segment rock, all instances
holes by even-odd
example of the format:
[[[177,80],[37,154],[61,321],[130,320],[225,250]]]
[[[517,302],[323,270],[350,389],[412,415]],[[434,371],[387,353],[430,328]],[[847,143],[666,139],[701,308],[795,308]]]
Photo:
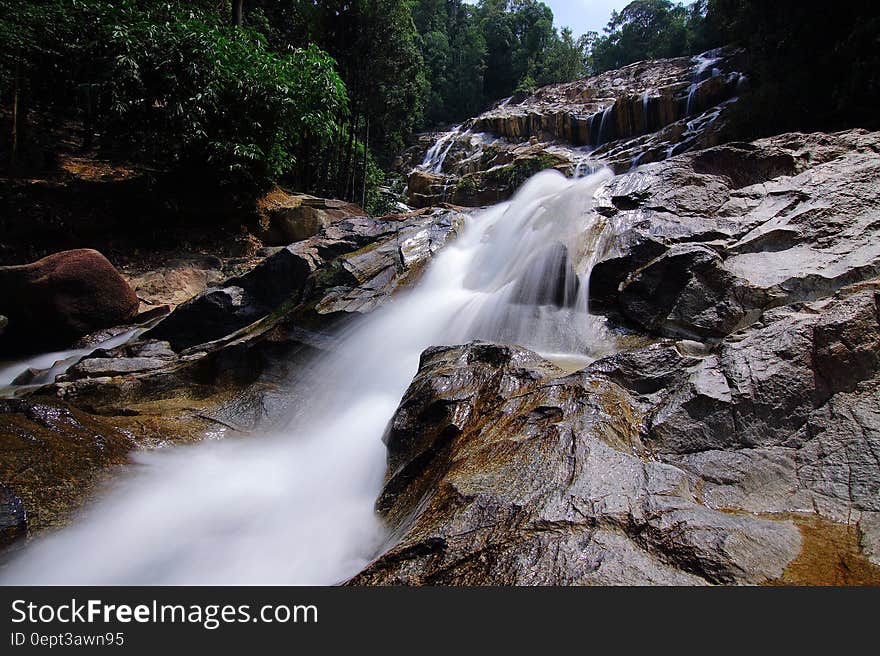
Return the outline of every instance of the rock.
[[[880,401],[876,393],[879,371],[877,352],[880,345],[877,289],[852,290],[833,300],[774,314],[765,324],[722,341],[718,356],[709,357],[689,369],[688,381],[671,387],[650,418],[645,439],[653,452],[703,478],[702,497],[715,507],[736,507],[751,512],[817,512],[831,520],[845,522],[857,521],[860,514],[880,511],[880,470],[876,460],[880,442]]]
[[[370,311],[386,300],[410,274],[418,270],[454,231],[454,226],[460,215],[453,211],[439,211],[398,220],[392,218],[385,220],[356,217],[335,221],[314,237],[279,249],[243,276],[229,279],[220,287],[210,289],[181,305],[167,318],[147,333],[144,337],[168,341],[175,350],[179,351],[226,337],[272,315],[278,319],[292,310],[310,308],[321,317]]]
[[[417,208],[429,207],[446,201],[449,182],[445,176],[421,171],[415,170],[410,173],[408,184],[408,199],[410,204]]]
[[[626,317],[656,334],[705,340],[721,338],[757,320],[768,309],[823,298],[848,285],[880,275],[880,247],[872,237],[876,229],[872,190],[880,173],[880,136],[858,130],[832,135],[784,135],[746,144],[729,144],[640,169],[612,181],[599,194],[597,209],[615,228],[615,237],[591,273],[591,298],[595,307],[616,308]]]
[[[731,275],[724,269],[722,259],[715,250],[700,244],[676,244],[658,258],[636,271],[620,290],[619,305],[624,315],[652,331],[669,336],[701,340],[724,337],[756,319],[760,314],[760,308],[770,304],[772,298]]]
[[[366,212],[355,204],[339,200],[327,199],[301,194],[292,194],[276,187],[257,202],[260,221],[257,236],[268,246],[283,246],[315,236],[332,223],[342,219],[367,216]]]
[[[139,357],[131,358],[120,357],[116,358],[89,358],[82,361],[73,367],[67,372],[66,379],[82,377],[116,376],[136,372],[141,372],[159,369],[167,365],[167,360],[157,358]]]
[[[647,406],[599,372],[567,375],[528,351],[515,347],[476,343],[467,346],[435,348],[424,353],[419,370],[385,435],[389,451],[389,475],[378,505],[400,540],[350,582],[354,584],[655,584],[756,583],[777,578],[800,551],[801,538],[793,523],[729,514],[699,504],[686,470],[652,460],[641,442],[639,425]]]
[[[18,535],[24,528],[22,513],[26,513],[28,531],[37,531],[62,523],[81,502],[90,485],[96,483],[106,467],[123,463],[132,443],[131,439],[105,419],[94,417],[57,401],[21,399],[17,400],[0,400],[0,450],[4,454],[0,461],[0,514],[8,532]]]
[[[208,258],[184,259],[170,263],[166,266],[128,276],[128,280],[140,299],[152,306],[167,305],[173,308],[222,281],[224,277],[221,268],[222,264],[219,260],[213,261]]]
[[[452,132],[421,135],[417,144],[401,158],[401,172],[409,176],[409,202],[419,208],[450,201],[463,206],[481,206],[507,199],[532,173],[552,167],[571,175],[605,165],[622,174],[637,165],[661,161],[690,150],[718,145],[723,140],[726,112],[739,93],[743,77],[738,71],[743,63],[743,52],[722,48],[694,58],[681,58],[639,62],[583,80],[543,87],[532,95],[521,94],[499,103]],[[442,140],[441,148],[429,166],[422,166],[425,155]],[[584,147],[592,147],[588,163]]]
[[[169,316],[146,334],[147,338],[167,340],[176,351],[214,340],[237,331],[264,317],[285,302],[297,303],[300,299],[308,277],[315,269],[314,262],[294,245],[283,249],[269,257],[244,276],[226,281],[223,287],[209,289],[181,305]]]
[[[27,518],[23,503],[12,491],[8,486],[0,483],[0,547],[5,547],[25,536],[27,532]]]
[[[106,258],[95,250],[81,249],[57,253],[30,264],[0,267],[0,312],[9,318],[9,324],[0,343],[0,350],[19,353],[23,351],[47,350],[68,346],[79,337],[100,329],[128,322],[136,315],[139,302],[133,290]]]

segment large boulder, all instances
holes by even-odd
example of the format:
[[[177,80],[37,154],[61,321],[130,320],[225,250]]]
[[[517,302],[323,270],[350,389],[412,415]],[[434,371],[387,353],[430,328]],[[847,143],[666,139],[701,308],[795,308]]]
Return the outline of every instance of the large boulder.
[[[452,210],[437,210],[398,217],[394,216],[378,219],[351,217],[332,222],[313,237],[276,249],[258,265],[248,272],[209,289],[177,307],[174,312],[145,335],[149,338],[168,341],[175,350],[183,350],[228,336],[269,317],[280,317],[294,310],[307,309],[320,316],[312,324],[330,324],[339,316],[369,312],[385,302],[395,290],[422,267],[453,233],[461,215]]]
[[[660,335],[708,340],[719,339],[758,320],[763,312],[780,306],[827,297],[845,286],[880,275],[880,246],[876,238],[876,182],[880,174],[880,134],[857,130],[835,134],[783,135],[747,144],[732,143],[649,166],[617,178],[600,191],[596,209],[615,228],[608,249],[591,272],[592,307],[614,307],[637,325]]]
[[[8,353],[45,350],[67,347],[78,338],[95,331],[128,322],[138,313],[139,301],[131,287],[110,262],[99,252],[89,249],[78,249],[54,254],[30,264],[0,267],[0,313],[8,317],[9,323],[0,340],[0,351]]]
[[[378,505],[400,541],[353,580],[354,584],[405,584],[510,585],[759,583],[778,578],[801,549],[801,537],[792,522],[726,513],[700,503],[698,488],[685,469],[656,461],[641,439],[640,424],[651,406],[595,369],[568,375],[534,354],[517,347],[478,343],[465,346],[434,348],[424,353],[417,375],[385,434],[389,453],[389,476]]]
[[[353,203],[335,199],[328,199],[302,194],[293,194],[276,187],[258,201],[259,224],[256,235],[268,246],[283,246],[315,236],[332,223],[343,219],[355,217],[364,217],[368,214],[359,206]]]

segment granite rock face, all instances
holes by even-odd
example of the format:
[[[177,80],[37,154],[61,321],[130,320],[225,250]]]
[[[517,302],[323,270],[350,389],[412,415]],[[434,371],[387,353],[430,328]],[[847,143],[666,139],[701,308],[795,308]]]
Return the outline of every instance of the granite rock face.
[[[615,306],[630,320],[652,332],[672,337],[718,339],[757,320],[766,309],[829,297],[842,287],[880,275],[880,245],[876,238],[879,227],[875,189],[880,170],[880,138],[874,133],[857,130],[834,134],[788,134],[747,144],[733,143],[678,157],[665,163],[646,166],[614,180],[602,192],[596,209],[610,219],[614,240],[591,274],[591,301],[597,306]]]
[[[741,71],[742,53],[729,48],[716,50],[694,57],[639,62],[583,80],[543,87],[529,97],[512,97],[448,132],[424,135],[400,160],[400,170],[409,176],[409,203],[420,208],[447,202],[467,206],[481,206],[507,199],[532,174],[551,167],[573,176],[606,165],[621,174],[640,164],[656,162],[693,149],[716,145],[723,140],[726,111],[738,96],[746,81]]]
[[[594,210],[608,219],[610,239],[591,276],[591,305],[627,321],[656,341],[598,360],[579,373],[567,374],[522,348],[480,343],[429,350],[387,431],[389,474],[379,505],[392,531],[391,547],[351,582],[374,584],[525,584],[878,583],[880,579],[880,254],[876,184],[880,176],[880,134],[857,130],[838,134],[784,135],[746,144],[728,144],[649,165],[613,179],[598,191]]]
[[[641,426],[652,406],[645,399],[626,390],[597,368],[567,375],[530,352],[514,347],[477,343],[461,347],[440,348],[425,352],[419,372],[388,429],[389,479],[379,503],[400,540],[353,581],[359,584],[662,584],[757,583],[780,577],[786,565],[797,556],[802,541],[791,521],[775,521],[723,512],[699,502],[695,480],[683,469],[651,458]]]
[[[388,428],[389,473],[379,506],[394,535],[394,545],[351,582],[356,584],[747,584],[774,582],[877,582],[877,518],[880,517],[880,282],[851,287],[832,298],[770,312],[750,329],[729,335],[710,352],[668,340],[599,360],[580,373],[566,374],[536,355],[517,347],[478,343],[433,349],[424,353],[418,373]],[[823,553],[823,540],[813,534],[806,544],[800,530],[816,521],[850,527],[859,534],[853,553],[841,555],[840,571],[805,579],[790,579],[799,561]],[[868,577],[860,579],[844,563],[844,556],[855,561]]]

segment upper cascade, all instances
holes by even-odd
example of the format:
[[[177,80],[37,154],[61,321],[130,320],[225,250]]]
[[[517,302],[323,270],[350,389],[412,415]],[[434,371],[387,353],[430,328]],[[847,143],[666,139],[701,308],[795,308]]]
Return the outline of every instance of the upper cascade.
[[[445,202],[466,206],[480,206],[505,200],[535,172],[552,167],[570,176],[585,174],[607,165],[619,174],[639,165],[659,161],[692,149],[719,144],[726,111],[748,81],[740,71],[743,51],[721,47],[696,56],[639,62],[585,79],[544,87],[529,96],[506,98],[482,114],[445,132],[422,134],[417,145],[407,151],[399,162],[401,171],[409,176],[409,203],[420,208]]]

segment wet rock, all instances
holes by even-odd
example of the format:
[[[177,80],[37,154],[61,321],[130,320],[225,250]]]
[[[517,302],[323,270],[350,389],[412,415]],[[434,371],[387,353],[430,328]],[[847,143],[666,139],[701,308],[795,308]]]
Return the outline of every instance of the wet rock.
[[[697,343],[663,341],[600,359],[578,374],[566,374],[530,352],[514,347],[480,343],[459,347],[437,347],[424,352],[419,371],[388,428],[389,474],[378,505],[395,533],[395,545],[352,581],[357,584],[411,584],[758,583],[762,582],[863,583],[877,580],[877,518],[880,514],[880,396],[880,282],[871,281],[847,287],[831,298],[771,309],[757,322],[705,349]],[[844,558],[841,570],[827,559]]]
[[[0,267],[0,312],[9,318],[9,324],[0,341],[0,351],[11,352],[46,350],[68,346],[79,337],[100,329],[128,322],[136,315],[139,303],[136,295],[126,281],[106,258],[95,250],[79,249],[54,254],[30,264]]]
[[[335,221],[314,237],[276,250],[247,274],[225,281],[222,287],[210,289],[183,304],[144,337],[166,341],[178,351],[224,338],[270,316],[280,320],[286,313],[308,307],[320,316],[328,317],[339,314],[369,312],[382,303],[445,243],[460,216],[457,212],[440,210],[399,220],[392,218],[386,220],[357,217]]]
[[[12,491],[8,486],[0,483],[0,547],[4,547],[24,537],[27,531],[27,518],[23,503]]]
[[[762,582],[779,576],[800,550],[800,535],[792,523],[723,513],[698,503],[687,471],[651,460],[640,439],[640,423],[649,406],[599,372],[567,375],[528,351],[513,347],[477,343],[462,347],[434,348],[424,354],[417,374],[385,436],[389,450],[389,477],[379,505],[397,535],[397,544],[351,581],[356,584],[696,584],[712,582]]]
[[[89,487],[98,481],[107,467],[125,462],[125,455],[133,446],[132,440],[108,420],[95,417],[57,401],[21,399],[17,400],[0,400],[0,490],[3,496],[0,509],[7,532],[18,534],[23,528],[22,513],[26,512],[28,530],[36,531],[62,523],[82,501]]]
[[[509,198],[532,173],[552,167],[569,175],[589,172],[593,166],[608,166],[620,174],[638,165],[661,161],[686,151],[718,145],[724,138],[725,114],[740,92],[742,52],[724,48],[698,57],[639,62],[586,79],[544,87],[532,95],[521,94],[501,102],[451,132],[421,136],[417,144],[400,159],[401,172],[409,177],[409,202],[419,208],[447,201],[466,206],[482,206]],[[433,159],[424,161],[431,148],[439,144]],[[530,171],[529,175],[518,175],[521,170]]]
[[[619,305],[626,316],[649,330],[671,336],[700,339],[719,338],[729,334],[750,318],[749,312],[743,305],[743,297],[748,296],[721,267],[721,257],[713,249],[697,244],[677,244],[633,274],[620,290]]]

